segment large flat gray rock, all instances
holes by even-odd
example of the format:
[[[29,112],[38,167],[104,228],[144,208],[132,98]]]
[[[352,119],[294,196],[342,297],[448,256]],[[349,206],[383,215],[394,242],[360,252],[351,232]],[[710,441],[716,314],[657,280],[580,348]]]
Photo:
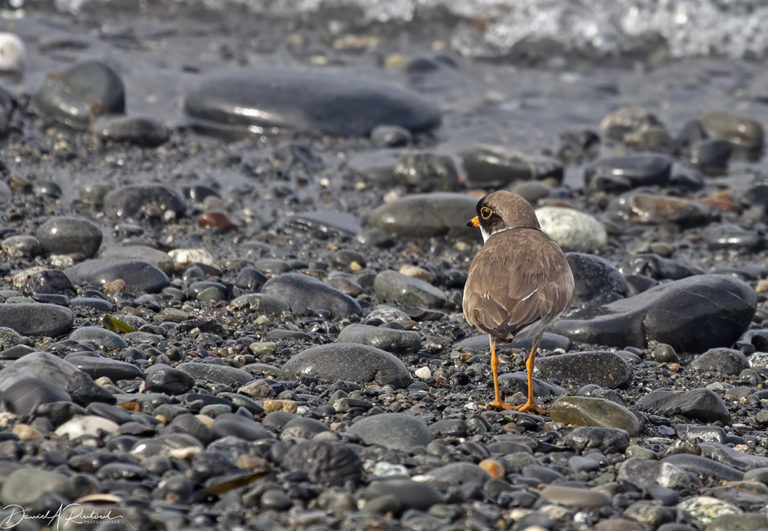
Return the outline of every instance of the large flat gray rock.
[[[386,83],[345,73],[306,69],[264,68],[238,70],[209,77],[198,87],[190,91],[185,98],[184,108],[194,125],[210,130],[233,133],[263,132],[275,129],[286,129],[310,132],[320,132],[343,136],[367,136],[375,126],[384,124],[401,126],[413,132],[429,131],[440,124],[440,112],[435,106],[414,92]]]
[[[715,347],[726,347],[732,345],[748,327],[756,310],[756,298],[753,289],[746,283],[730,276],[714,275],[698,275],[659,285],[633,297],[618,300],[596,308],[589,308],[550,325],[550,330],[582,343],[622,347],[628,346],[645,347],[651,340],[671,345],[678,351],[700,353]]]

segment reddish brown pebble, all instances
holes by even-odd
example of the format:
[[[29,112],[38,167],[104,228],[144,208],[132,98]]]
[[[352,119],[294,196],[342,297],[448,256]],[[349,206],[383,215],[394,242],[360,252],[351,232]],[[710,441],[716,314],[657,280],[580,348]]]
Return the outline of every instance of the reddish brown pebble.
[[[119,404],[122,408],[129,411],[136,412],[136,413],[141,412],[141,405],[137,402],[125,402],[120,404]]]
[[[505,471],[503,465],[498,461],[494,459],[483,459],[478,465],[486,471],[494,479],[503,479],[505,476]]]
[[[741,213],[741,208],[732,200],[718,198],[713,196],[704,197],[696,199],[694,201],[709,207],[725,211],[728,211],[736,213]]]
[[[233,229],[235,226],[226,214],[220,211],[207,211],[200,215],[197,219],[198,226],[206,228],[212,228],[217,230],[223,232]]]

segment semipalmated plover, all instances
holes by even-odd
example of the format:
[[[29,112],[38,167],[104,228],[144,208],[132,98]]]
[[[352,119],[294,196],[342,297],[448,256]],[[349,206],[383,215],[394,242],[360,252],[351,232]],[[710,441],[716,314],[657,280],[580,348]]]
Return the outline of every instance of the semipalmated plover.
[[[498,383],[498,361],[495,342],[508,342],[518,336],[533,336],[533,343],[526,364],[528,388],[528,402],[513,408],[519,411],[533,410],[538,413],[546,412],[535,404],[532,377],[535,357],[544,328],[570,306],[574,291],[574,278],[563,251],[541,228],[532,206],[522,197],[512,192],[496,191],[484,196],[476,206],[477,215],[467,225],[481,228],[484,244],[471,263],[463,295],[463,312],[468,322],[489,335],[495,398],[488,406],[500,409],[513,409],[501,400]]]

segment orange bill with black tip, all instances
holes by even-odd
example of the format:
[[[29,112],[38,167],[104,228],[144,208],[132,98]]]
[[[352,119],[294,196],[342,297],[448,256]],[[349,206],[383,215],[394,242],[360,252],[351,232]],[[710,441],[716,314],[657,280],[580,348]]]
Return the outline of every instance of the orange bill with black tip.
[[[479,225],[479,218],[480,217],[476,216],[475,217],[468,221],[467,224],[468,227],[478,227]]]

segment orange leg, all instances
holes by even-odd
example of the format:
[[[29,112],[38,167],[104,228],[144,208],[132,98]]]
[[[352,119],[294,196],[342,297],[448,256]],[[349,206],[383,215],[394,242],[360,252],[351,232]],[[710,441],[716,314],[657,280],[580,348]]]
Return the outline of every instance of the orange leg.
[[[528,390],[528,398],[527,402],[519,406],[514,407],[515,410],[522,412],[531,410],[539,414],[546,414],[547,410],[536,405],[535,402],[533,388],[533,380],[532,375],[534,367],[534,363],[536,352],[538,348],[541,336],[539,335],[534,339],[530,353],[526,363]]]
[[[493,401],[488,404],[489,407],[506,410],[513,408],[501,400],[498,382],[498,359],[496,354],[495,343],[494,339],[489,335],[490,344],[491,364],[493,379],[495,397]]]

